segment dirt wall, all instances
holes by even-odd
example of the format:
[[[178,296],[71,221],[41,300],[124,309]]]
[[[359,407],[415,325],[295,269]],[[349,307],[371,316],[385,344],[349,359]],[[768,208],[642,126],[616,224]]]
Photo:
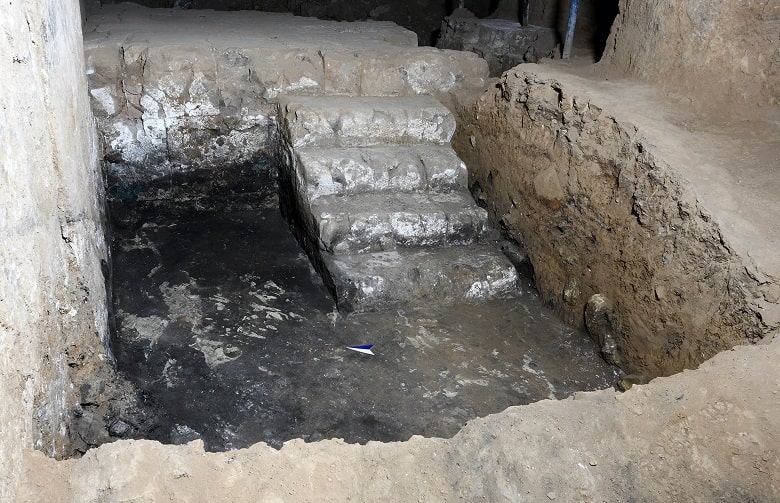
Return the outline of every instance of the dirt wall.
[[[603,60],[604,64],[686,93],[702,108],[718,108],[728,112],[738,108],[758,109],[766,105],[780,103],[780,0],[767,0],[755,2],[698,0],[685,2],[666,0],[621,0],[618,18],[608,41]]]
[[[0,150],[0,277],[0,444],[0,501],[11,501],[19,474],[22,449],[34,448],[53,456],[66,455],[71,444],[69,422],[77,405],[82,373],[106,366],[107,323],[106,296],[100,262],[106,258],[101,199],[97,195],[102,186],[97,159],[98,146],[86,92],[78,1],[33,0],[6,4],[0,17]]]
[[[742,259],[729,247],[716,222],[698,200],[690,186],[628,119],[604,110],[610,103],[593,101],[556,80],[527,71],[522,66],[506,74],[472,106],[460,110],[461,124],[454,140],[456,150],[468,166],[474,193],[486,205],[498,224],[523,244],[534,267],[538,288],[546,301],[571,323],[587,327],[598,340],[606,357],[641,380],[694,367],[723,349],[761,337],[767,329],[761,318],[759,281],[751,278]],[[530,65],[542,73],[544,67]]]

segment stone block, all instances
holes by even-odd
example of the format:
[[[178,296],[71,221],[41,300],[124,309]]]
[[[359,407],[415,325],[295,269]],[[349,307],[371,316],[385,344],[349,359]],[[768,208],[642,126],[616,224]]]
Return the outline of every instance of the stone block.
[[[359,98],[286,96],[278,98],[285,128],[289,133],[291,144],[294,148],[309,146],[329,146],[352,147],[398,144],[447,144],[455,131],[455,120],[449,110],[431,96],[421,96],[397,98],[365,97]]]
[[[556,57],[558,53],[558,37],[555,29],[536,26],[523,26],[517,22],[501,19],[488,19],[449,17],[442,22],[441,34],[436,44],[438,48],[472,52],[487,60],[491,76],[497,76],[509,69],[522,63],[536,62],[542,58]]]
[[[518,277],[515,268],[496,248],[489,244],[473,244],[468,246],[454,247],[411,249],[400,248],[393,251],[354,255],[324,256],[325,263],[333,282],[339,309],[345,311],[362,311],[393,304],[437,302],[446,303],[471,302],[510,297],[516,294]]]
[[[455,245],[473,243],[488,233],[487,211],[475,205],[467,191],[439,194],[429,193],[353,195],[349,197],[323,196],[311,203],[311,211],[316,223],[316,228],[321,246],[330,253],[347,254],[393,250],[400,246],[409,247]]]
[[[121,68],[116,64],[121,48],[112,44],[104,46],[97,46],[94,50],[87,52],[85,61],[91,106],[94,116],[98,121],[116,116],[125,110],[126,104],[122,82]]]
[[[169,44],[161,47],[152,46],[147,49],[142,69],[143,100],[142,102],[144,117],[173,119],[185,117],[219,115],[219,92],[217,83],[215,58],[210,48],[183,44]]]
[[[259,145],[263,145],[268,134],[269,118],[261,115],[250,119],[239,117],[232,119],[220,116],[183,117],[167,129],[168,157],[173,170],[185,170],[190,168],[213,167],[229,164],[243,164],[257,159],[260,153]]]
[[[298,149],[296,163],[304,181],[309,201],[324,195],[336,195],[341,196],[364,193],[409,192],[428,190],[442,192],[467,187],[467,173],[465,165],[457,156],[450,146],[426,145],[403,147],[374,147],[356,148],[310,147]]]
[[[247,59],[247,66],[251,71],[251,78],[262,90],[262,99],[266,102],[272,102],[279,95],[284,93],[309,95],[318,95],[325,94],[326,84],[325,71],[320,51],[316,46],[284,50],[274,47],[250,47],[238,49],[233,49]],[[341,91],[349,91],[346,87]]]

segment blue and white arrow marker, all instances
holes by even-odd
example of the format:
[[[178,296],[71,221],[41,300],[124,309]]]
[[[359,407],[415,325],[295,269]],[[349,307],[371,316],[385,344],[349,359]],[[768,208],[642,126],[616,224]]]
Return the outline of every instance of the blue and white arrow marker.
[[[374,355],[373,351],[372,353],[373,344],[364,344],[366,345],[361,345],[347,346],[347,350],[348,349],[361,353],[370,355]]]

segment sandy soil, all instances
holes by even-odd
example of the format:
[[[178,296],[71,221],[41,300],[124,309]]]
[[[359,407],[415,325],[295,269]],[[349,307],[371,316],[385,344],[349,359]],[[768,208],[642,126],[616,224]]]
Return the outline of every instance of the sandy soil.
[[[780,371],[776,363],[780,355],[780,340],[767,345],[736,348],[717,356],[697,370],[658,380],[620,394],[610,390],[578,394],[564,401],[543,401],[470,422],[453,440],[414,438],[404,443],[349,445],[337,440],[307,444],[299,440],[290,441],[278,452],[261,443],[247,449],[223,453],[205,453],[200,440],[184,446],[166,446],[150,441],[122,441],[92,450],[82,459],[57,462],[32,451],[28,453],[19,501],[416,501],[744,501],[767,502],[780,499]]]

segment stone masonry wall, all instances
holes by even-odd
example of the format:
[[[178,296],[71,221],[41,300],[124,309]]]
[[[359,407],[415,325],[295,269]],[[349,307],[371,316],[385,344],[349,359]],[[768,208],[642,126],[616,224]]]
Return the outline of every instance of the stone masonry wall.
[[[275,191],[274,178],[260,161],[275,140],[277,96],[284,93],[318,95],[387,95],[438,94],[469,86],[483,87],[486,75],[486,63],[473,54],[416,47],[414,34],[392,23],[340,23],[275,13],[245,12],[213,12],[204,17],[199,10],[149,9],[131,4],[105,7],[87,18],[85,45],[89,91],[98,126],[103,139],[109,201],[154,203],[188,198],[205,200],[218,189],[229,193],[231,183],[240,183],[238,190]]]
[[[12,501],[20,469],[22,449],[34,447],[56,457],[69,454],[70,419],[79,399],[79,376],[107,366],[107,318],[105,285],[100,263],[106,259],[103,220],[97,138],[86,92],[78,1],[32,0],[7,2],[0,17],[0,133],[0,241],[0,426],[0,501]]]
[[[685,183],[644,141],[635,126],[603,111],[600,105],[572,92],[558,81],[518,69],[502,76],[496,88],[485,93],[474,105],[460,110],[461,124],[454,140],[456,150],[468,166],[474,192],[508,233],[523,244],[533,265],[537,284],[543,298],[571,323],[588,328],[601,345],[604,356],[641,380],[695,367],[701,362],[732,345],[758,339],[768,330],[761,318],[759,281],[751,277],[745,264],[725,243],[718,228]]]

